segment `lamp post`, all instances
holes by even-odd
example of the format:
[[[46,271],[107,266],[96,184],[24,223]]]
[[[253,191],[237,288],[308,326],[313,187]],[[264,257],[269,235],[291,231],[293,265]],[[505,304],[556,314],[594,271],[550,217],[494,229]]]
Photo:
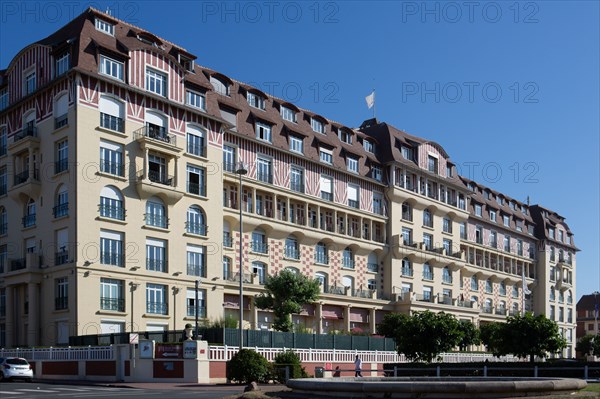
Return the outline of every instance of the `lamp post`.
[[[139,284],[130,281],[129,286],[130,284],[131,302],[131,313],[130,317],[131,327],[130,326],[132,334],[134,331],[134,311],[133,313],[134,307],[134,292],[138,287]]]
[[[249,172],[241,160],[236,167],[235,173],[239,175],[239,220],[240,226],[239,233],[240,231],[239,248],[239,349],[243,349],[243,225],[242,202],[242,193],[243,187],[242,176]]]
[[[596,291],[594,293],[593,291],[594,299],[594,321],[595,319],[594,327],[594,331],[596,335],[597,336],[599,332],[598,329],[598,318],[599,306],[597,296],[600,295],[600,292]]]
[[[194,301],[195,307],[195,335],[194,339],[198,340],[199,328],[199,319],[198,300],[199,302],[198,294],[199,286],[201,282],[198,278],[195,282],[195,303]]]

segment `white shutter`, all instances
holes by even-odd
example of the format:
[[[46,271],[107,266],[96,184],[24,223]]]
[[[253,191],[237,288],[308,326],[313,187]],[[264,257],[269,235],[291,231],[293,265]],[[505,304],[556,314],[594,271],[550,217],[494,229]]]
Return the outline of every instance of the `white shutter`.
[[[146,111],[146,115],[145,120],[148,123],[162,127],[166,127],[166,123],[165,118],[158,114],[154,112],[150,111]]]
[[[150,238],[147,238],[146,241],[146,245],[148,245],[156,247],[165,248],[165,241],[163,240],[154,239]]]
[[[100,233],[100,237],[103,238],[107,239],[116,240],[122,241],[123,235],[123,234],[118,232],[105,230],[101,230]]]
[[[104,186],[101,191],[100,196],[103,197],[115,200],[120,200],[123,198],[122,197],[118,191],[114,188],[110,186]]]
[[[349,184],[348,187],[348,200],[358,201],[358,193],[359,187],[355,185]]]
[[[67,114],[68,108],[68,95],[64,94],[56,101],[54,111],[54,116],[57,117]]]
[[[147,324],[146,327],[146,331],[166,331],[167,327],[166,325],[158,324]]]
[[[68,243],[68,229],[64,229],[58,230],[56,233],[57,249],[60,251],[62,247],[67,247]]]
[[[116,117],[123,118],[124,112],[124,107],[123,103],[117,100],[110,97],[105,96],[101,96],[99,105],[100,107],[100,112]]]
[[[124,332],[123,331],[124,323],[120,322],[102,321],[101,322],[101,334],[118,333]]]
[[[193,299],[195,300],[196,291],[195,288],[188,288],[187,291],[186,295],[186,299]],[[202,289],[198,289],[198,296],[199,302],[203,300],[204,298],[204,290]]]
[[[100,147],[102,148],[106,148],[106,149],[118,152],[122,152],[122,145],[113,142],[102,140],[100,142]]]
[[[204,247],[200,246],[192,245],[187,245],[187,251],[190,252],[203,254],[204,252]]]
[[[237,117],[236,113],[234,113],[227,111],[223,109],[220,109],[221,117],[226,121],[235,127],[237,126]]]
[[[186,132],[200,137],[205,137],[205,130],[199,127],[192,125],[187,125]]]
[[[328,177],[324,176],[321,176],[320,179],[320,189],[322,192],[331,193],[332,193],[332,179]]]

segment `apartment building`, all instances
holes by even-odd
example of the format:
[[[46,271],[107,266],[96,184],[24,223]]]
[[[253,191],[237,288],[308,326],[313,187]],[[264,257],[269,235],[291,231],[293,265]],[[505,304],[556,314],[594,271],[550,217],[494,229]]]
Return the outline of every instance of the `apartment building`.
[[[572,298],[575,294],[575,247],[572,233],[561,216],[545,208],[526,204],[458,175],[455,164],[440,144],[416,137],[376,120],[367,120],[358,128],[352,128],[277,98],[196,63],[195,54],[142,29],[91,8],[54,34],[23,49],[0,75],[0,346],[66,344],[70,335],[147,330],[179,329],[193,320],[197,307],[202,318],[213,320],[244,311],[244,328],[269,329],[274,315],[256,308],[252,298],[263,290],[264,279],[286,268],[321,280],[321,298],[292,319],[299,329],[322,333],[360,329],[371,334],[387,312],[444,311],[478,324],[502,319],[527,309],[554,317],[568,338],[574,330]],[[244,280],[244,302],[239,304],[239,278]],[[239,163],[245,165],[245,175],[239,175]],[[563,355],[572,356],[572,343]],[[244,226],[240,232],[240,207]]]

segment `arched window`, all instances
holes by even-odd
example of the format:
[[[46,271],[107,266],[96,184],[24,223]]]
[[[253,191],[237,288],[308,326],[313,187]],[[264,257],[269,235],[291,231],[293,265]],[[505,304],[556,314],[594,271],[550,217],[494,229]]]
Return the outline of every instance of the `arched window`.
[[[492,300],[488,298],[488,299],[485,300],[484,305],[484,309],[483,309],[485,313],[492,313],[493,306],[492,304]]]
[[[34,226],[36,225],[36,204],[34,200],[30,198],[25,207],[24,215],[22,223],[24,228]]]
[[[555,289],[552,285],[550,288],[550,292],[549,299],[552,301],[556,300],[555,299]]]
[[[477,276],[473,276],[472,275],[470,284],[471,286],[471,290],[474,291],[478,291],[479,287],[478,284],[478,280]]]
[[[412,207],[408,202],[404,202],[402,205],[402,220],[411,221],[412,221]]]
[[[377,255],[375,252],[371,252],[368,256],[367,261],[367,270],[370,272],[378,272],[378,260]]]
[[[563,291],[559,291],[558,296],[558,302],[560,303],[564,303],[564,295]]]
[[[323,292],[327,292],[328,286],[328,278],[327,273],[322,272],[318,272],[316,273],[315,274],[315,279],[319,281],[319,286],[320,284],[323,288]]]
[[[429,209],[425,209],[423,212],[423,225],[429,227],[433,227],[433,217],[431,212]]]
[[[4,207],[0,207],[0,235],[2,235],[7,234],[8,222],[7,213],[5,208]]]
[[[518,296],[518,287],[517,285],[513,285],[512,288],[512,296],[513,298],[517,298]]]
[[[223,256],[223,279],[226,280],[231,280],[233,279],[232,272],[232,261],[230,257]]]
[[[412,264],[408,258],[403,258],[402,261],[402,276],[412,277],[413,275],[413,273]]]
[[[284,254],[286,258],[292,259],[296,259],[296,260],[300,259],[300,254],[298,242],[295,236],[292,235],[288,237],[287,238],[285,242]]]
[[[68,120],[67,116],[68,110],[68,98],[67,94],[63,94],[58,97],[55,100],[54,106],[53,113],[55,120],[55,129],[57,129],[68,124]]]
[[[487,279],[485,283],[485,289],[486,293],[492,293],[493,291],[493,284],[491,280],[492,279]]]
[[[350,290],[351,294],[354,290],[354,278],[351,276],[343,276],[342,279],[342,285],[348,289],[346,290]]]
[[[324,243],[320,242],[315,246],[315,263],[323,264],[327,265],[329,263],[329,259],[327,246]]]
[[[169,139],[167,135],[167,127],[168,125],[166,117],[156,112],[152,111],[146,111],[146,118],[145,116],[146,126],[145,135],[148,137],[159,140],[169,142]]]
[[[267,270],[267,266],[265,263],[256,261],[252,263],[252,272],[257,276],[259,285],[260,284],[264,284],[266,280]]]
[[[268,251],[267,237],[263,229],[255,229],[252,234],[252,249],[254,252],[266,254]]]
[[[447,266],[443,268],[443,282],[446,283],[451,284],[452,282],[452,275],[450,270],[448,266]]]
[[[145,214],[146,225],[156,227],[167,228],[168,224],[166,213],[166,208],[162,200],[157,197],[150,197],[146,203],[146,216]]]
[[[187,233],[205,236],[207,233],[206,217],[204,212],[200,206],[196,205],[193,205],[188,208],[187,212],[186,229]]]
[[[428,280],[433,280],[433,272],[432,268],[428,263],[424,263],[423,268],[423,279]]]
[[[500,301],[498,305],[498,309],[500,313],[505,313],[506,311],[506,302],[502,300],[503,301]]]
[[[120,132],[124,132],[124,103],[110,96],[101,95],[99,104],[100,114],[100,127]]]
[[[342,265],[345,268],[349,268],[353,269],[354,267],[354,255],[352,251],[348,246],[347,248],[345,248],[343,252]]]
[[[285,267],[285,270],[292,272],[294,274],[298,275],[299,273],[299,269],[295,267],[287,266],[289,267]]]
[[[55,205],[53,209],[53,213],[55,218],[63,217],[68,215],[68,191],[67,186],[63,184],[58,188],[57,193],[55,199]]]
[[[573,300],[572,293],[570,289],[567,293],[567,304],[572,304]]]
[[[515,301],[512,305],[512,308],[511,315],[517,315],[519,312],[519,304],[516,302]]]
[[[110,186],[106,186],[101,190],[100,197],[99,212],[101,217],[111,218],[112,219],[125,220],[125,211],[124,206],[123,197],[120,191],[116,187]]]
[[[225,247],[229,247],[229,248],[233,246],[231,231],[230,224],[228,221],[223,221],[223,246]]]
[[[499,294],[503,296],[507,295],[506,294],[506,284],[505,282],[501,282],[499,285]]]

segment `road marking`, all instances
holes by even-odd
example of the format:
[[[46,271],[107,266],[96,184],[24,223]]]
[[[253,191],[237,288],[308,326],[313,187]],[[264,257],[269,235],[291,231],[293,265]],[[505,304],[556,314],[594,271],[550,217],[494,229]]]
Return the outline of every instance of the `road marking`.
[[[54,389],[64,391],[68,391],[83,392],[87,392],[90,390],[88,389],[78,389],[74,388],[56,387],[51,388]]]
[[[7,391],[0,391],[0,395],[20,395],[25,394],[20,392]]]
[[[34,389],[15,389],[15,391],[31,392],[44,393],[57,393],[60,391],[52,390]]]

